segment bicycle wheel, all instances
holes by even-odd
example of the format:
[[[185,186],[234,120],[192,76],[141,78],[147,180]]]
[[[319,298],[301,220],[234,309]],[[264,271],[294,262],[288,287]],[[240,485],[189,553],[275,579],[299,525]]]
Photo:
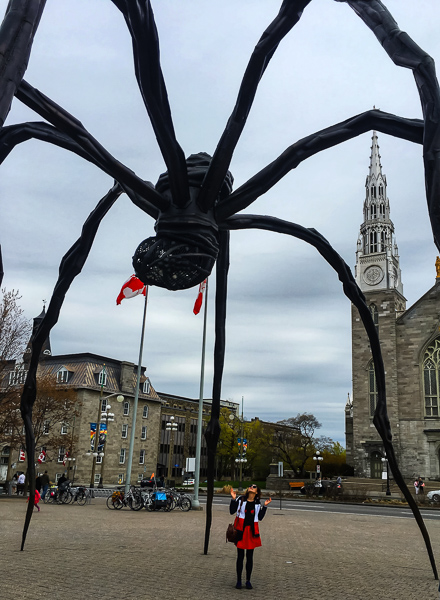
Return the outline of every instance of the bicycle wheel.
[[[78,492],[76,498],[76,502],[81,506],[85,505],[87,501],[87,493],[84,491],[80,491],[82,492]]]
[[[138,511],[143,508],[143,503],[142,496],[135,494],[129,501],[129,507],[131,510]]]
[[[178,504],[178,499],[175,494],[170,494],[168,495],[167,496],[167,510],[169,510],[170,511],[175,509]]]
[[[73,496],[70,490],[63,490],[59,495],[59,497],[58,502],[62,504],[68,504],[73,500]]]
[[[115,499],[113,503],[114,507],[116,510],[120,510],[126,505],[125,502],[125,501],[118,497],[118,498]]]
[[[106,503],[108,508],[111,509],[115,509],[115,506],[111,495],[107,498]]]
[[[47,490],[46,494],[43,500],[45,504],[53,503],[54,498],[51,493],[50,490]]]
[[[179,508],[183,511],[186,512],[190,510],[192,505],[191,501],[189,497],[182,497],[179,504]]]

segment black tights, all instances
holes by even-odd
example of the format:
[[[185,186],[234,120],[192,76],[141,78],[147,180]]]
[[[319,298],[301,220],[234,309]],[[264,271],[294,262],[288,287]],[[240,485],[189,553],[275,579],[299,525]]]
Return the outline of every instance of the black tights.
[[[244,559],[245,553],[244,549],[237,548],[237,559],[236,563],[237,581],[241,581]],[[250,581],[251,576],[253,567],[253,556],[254,550],[248,549],[246,552],[246,581]]]

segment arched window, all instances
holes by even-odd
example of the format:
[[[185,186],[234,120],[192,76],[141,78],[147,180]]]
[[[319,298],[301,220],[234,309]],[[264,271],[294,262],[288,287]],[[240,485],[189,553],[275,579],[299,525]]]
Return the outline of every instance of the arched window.
[[[373,230],[374,231],[370,231],[370,251],[371,253],[375,253],[378,251],[377,236],[377,232]]]
[[[423,364],[423,374],[425,405],[425,417],[438,417],[439,413],[439,379],[440,357],[440,339],[436,339],[433,344],[429,346],[425,352]]]
[[[376,219],[377,217],[377,208],[376,204],[371,204],[370,208],[371,218],[372,219]]]
[[[369,413],[371,418],[374,417],[375,409],[376,409],[378,396],[377,389],[377,384],[376,379],[373,362],[371,361],[369,365],[368,373],[369,387]]]

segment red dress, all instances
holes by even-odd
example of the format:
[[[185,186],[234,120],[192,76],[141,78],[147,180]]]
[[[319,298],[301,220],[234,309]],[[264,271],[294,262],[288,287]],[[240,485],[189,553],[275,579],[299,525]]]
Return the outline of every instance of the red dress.
[[[255,502],[251,502],[247,501],[245,505],[245,514],[244,519],[236,518],[234,525],[238,530],[243,532],[241,539],[236,542],[236,548],[247,550],[252,550],[262,545],[259,531],[258,522],[255,521]],[[258,521],[263,518],[266,511],[266,507],[262,507],[258,504]],[[236,509],[236,505],[239,501],[231,501],[231,509]]]

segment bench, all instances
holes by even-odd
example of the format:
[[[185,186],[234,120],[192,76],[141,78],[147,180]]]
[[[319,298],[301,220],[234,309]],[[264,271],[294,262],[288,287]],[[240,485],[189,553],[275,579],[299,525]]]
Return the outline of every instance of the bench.
[[[303,487],[304,486],[304,482],[289,482],[289,485],[290,489],[299,489]]]

